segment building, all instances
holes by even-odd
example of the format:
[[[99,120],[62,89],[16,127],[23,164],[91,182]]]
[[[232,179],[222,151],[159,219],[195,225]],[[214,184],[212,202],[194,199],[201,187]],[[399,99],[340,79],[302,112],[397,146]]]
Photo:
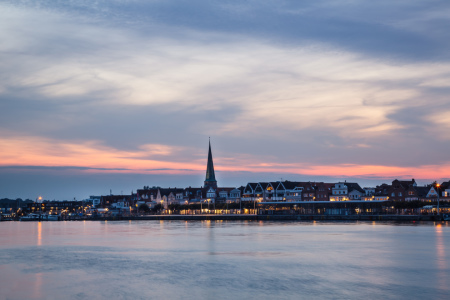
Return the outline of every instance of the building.
[[[366,194],[364,190],[360,187],[358,183],[354,183],[346,182],[347,181],[343,182],[336,183],[332,189],[332,194],[330,197],[330,201],[342,201],[357,200],[361,200],[364,195]]]
[[[198,202],[200,201],[209,203],[224,202],[235,202],[240,200],[242,193],[242,189],[233,187],[218,187],[217,181],[215,175],[212,153],[210,140],[209,142],[208,156],[207,165],[204,186],[200,188],[189,188],[184,190],[184,204],[188,204],[192,202]]]
[[[401,181],[396,179],[392,183],[391,187],[388,191],[389,200],[392,201],[409,201],[416,200],[417,196],[414,188],[417,186],[415,179],[413,179],[409,181]]]
[[[108,207],[118,208],[122,208],[129,207],[134,204],[133,203],[132,199],[132,195],[107,195],[103,196],[103,194],[100,198],[100,203],[95,207],[110,208]]]
[[[70,212],[81,211],[85,208],[83,201],[45,201],[43,202],[37,202],[27,203],[27,211],[32,213],[43,212],[48,213],[59,214],[63,211]]]
[[[258,183],[252,182],[250,184],[250,182],[245,186],[242,199],[244,201],[254,201],[257,196],[256,191],[256,189],[258,185]]]
[[[215,177],[214,167],[213,162],[211,147],[210,141],[209,142],[208,160],[207,163],[206,177],[204,182],[204,186],[206,187],[210,187],[214,189],[217,189],[217,181]]]

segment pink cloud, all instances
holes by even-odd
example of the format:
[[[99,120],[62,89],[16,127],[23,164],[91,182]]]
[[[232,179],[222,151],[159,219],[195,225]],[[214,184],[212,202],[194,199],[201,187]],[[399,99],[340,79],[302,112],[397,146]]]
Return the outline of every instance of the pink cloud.
[[[0,142],[3,146],[0,150],[0,166],[45,166],[49,167],[68,166],[92,168],[85,171],[91,173],[129,173],[152,174],[191,174],[204,171],[206,160],[198,159],[190,160],[187,156],[186,161],[173,161],[174,148],[168,145],[150,144],[144,145],[134,151],[125,151],[106,146],[96,141],[69,142],[33,137],[11,137],[7,138],[0,138]],[[363,165],[349,164],[315,165],[297,162],[289,163],[263,162],[256,157],[238,156],[232,160],[225,158],[216,157],[216,170],[220,171],[270,172],[318,176],[341,177],[388,177],[441,178],[450,165],[427,165],[415,167],[408,167],[381,165]],[[182,155],[181,149],[177,148],[177,155]]]

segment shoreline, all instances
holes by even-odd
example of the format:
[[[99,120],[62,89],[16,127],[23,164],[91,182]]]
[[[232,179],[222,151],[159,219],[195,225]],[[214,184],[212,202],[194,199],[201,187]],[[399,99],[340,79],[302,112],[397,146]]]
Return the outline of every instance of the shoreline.
[[[268,221],[389,221],[406,222],[427,221],[432,222],[439,221],[443,221],[442,216],[426,215],[343,215],[238,215],[212,215],[204,214],[202,215],[158,215],[136,216],[123,216],[95,218],[89,218],[87,219],[79,218],[59,220],[60,221],[114,221],[145,220],[152,221],[170,220],[193,221]],[[40,222],[37,220],[27,220],[27,222]],[[14,220],[1,220],[4,221],[16,221]],[[53,222],[46,220],[41,220],[40,221]],[[59,222],[55,220],[54,222]]]

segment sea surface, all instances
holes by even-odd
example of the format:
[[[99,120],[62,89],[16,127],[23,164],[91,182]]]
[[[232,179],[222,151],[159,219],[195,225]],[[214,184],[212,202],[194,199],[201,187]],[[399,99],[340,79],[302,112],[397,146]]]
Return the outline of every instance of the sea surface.
[[[450,223],[414,223],[402,224],[371,222],[335,223],[306,222],[163,221],[81,221],[77,222],[0,222],[0,299],[450,299]]]

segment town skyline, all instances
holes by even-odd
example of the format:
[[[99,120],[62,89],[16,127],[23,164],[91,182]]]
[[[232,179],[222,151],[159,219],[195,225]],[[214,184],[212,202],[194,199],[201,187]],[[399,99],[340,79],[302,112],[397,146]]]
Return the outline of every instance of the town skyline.
[[[0,1],[0,72],[0,197],[63,199],[81,199],[93,194],[128,193],[145,185],[180,186],[200,185],[204,180],[207,140],[211,136],[217,180],[227,186],[239,186],[251,181],[268,181],[279,180],[337,182],[347,180],[371,187],[397,179],[415,179],[420,185],[450,180],[450,116],[450,44],[445,30],[450,24],[450,4],[446,1],[412,1],[397,3],[379,1],[375,3],[327,1],[308,3],[293,1],[266,1],[261,4],[237,1],[173,1],[165,3],[157,1],[48,1]]]

